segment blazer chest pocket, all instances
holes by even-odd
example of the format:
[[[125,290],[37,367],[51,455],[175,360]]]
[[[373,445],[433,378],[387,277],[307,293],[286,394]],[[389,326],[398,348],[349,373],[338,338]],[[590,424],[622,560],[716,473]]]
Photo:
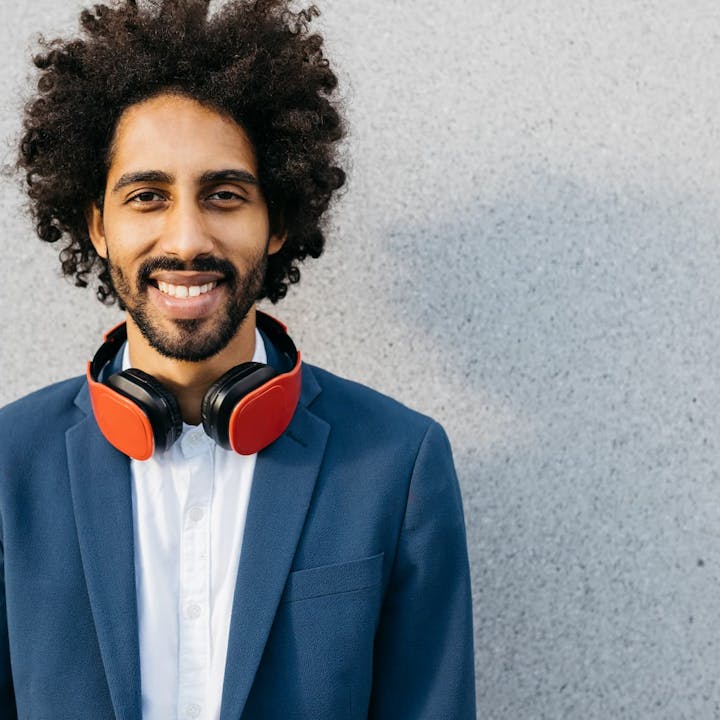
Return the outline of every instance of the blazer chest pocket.
[[[316,567],[294,571],[289,574],[281,602],[285,603],[343,593],[348,593],[373,587],[379,585],[382,579],[382,562],[384,554],[380,553],[370,557],[350,562]]]

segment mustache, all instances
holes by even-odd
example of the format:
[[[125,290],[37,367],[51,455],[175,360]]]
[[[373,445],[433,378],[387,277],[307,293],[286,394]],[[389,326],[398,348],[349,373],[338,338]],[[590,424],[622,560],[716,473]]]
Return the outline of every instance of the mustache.
[[[234,266],[227,260],[211,256],[206,256],[195,258],[189,263],[184,262],[177,258],[166,256],[149,258],[142,263],[137,272],[137,286],[140,291],[144,291],[151,283],[150,276],[157,271],[183,271],[206,272],[216,272],[222,274],[226,283],[232,287],[236,286],[237,278],[237,272]]]

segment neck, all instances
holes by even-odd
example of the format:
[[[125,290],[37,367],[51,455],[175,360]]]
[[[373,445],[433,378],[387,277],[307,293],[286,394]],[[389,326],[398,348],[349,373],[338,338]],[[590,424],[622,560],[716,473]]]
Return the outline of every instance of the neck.
[[[209,387],[222,375],[236,365],[253,359],[255,348],[255,312],[254,307],[243,322],[233,338],[223,350],[208,359],[197,362],[184,361],[167,358],[151,347],[131,317],[127,317],[128,345],[131,365],[151,375],[161,383],[177,400],[183,420],[189,424],[199,424],[201,420],[201,406],[202,400]]]

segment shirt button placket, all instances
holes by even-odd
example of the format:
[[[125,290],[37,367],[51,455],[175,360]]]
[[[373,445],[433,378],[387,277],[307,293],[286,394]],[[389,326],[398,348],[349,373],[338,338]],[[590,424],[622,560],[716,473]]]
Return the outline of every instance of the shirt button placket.
[[[180,629],[178,705],[182,710],[184,717],[194,720],[201,717],[203,704],[206,696],[210,657],[209,634],[209,587],[210,569],[209,564],[210,530],[208,510],[212,494],[213,463],[212,444],[204,435],[202,429],[198,428],[183,438],[182,447],[187,463],[188,479],[188,492],[181,544],[180,595]]]

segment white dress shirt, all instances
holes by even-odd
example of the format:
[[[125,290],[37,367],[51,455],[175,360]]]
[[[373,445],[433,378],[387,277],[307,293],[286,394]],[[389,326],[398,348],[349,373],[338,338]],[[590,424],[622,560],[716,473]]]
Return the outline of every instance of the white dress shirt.
[[[132,488],[143,720],[215,720],[219,718],[233,598],[256,456],[242,456],[221,448],[198,426],[184,424],[182,435],[170,449],[145,461],[131,460]],[[266,363],[266,351],[260,334],[256,329],[254,362]],[[127,345],[123,357],[123,369],[130,367]]]

